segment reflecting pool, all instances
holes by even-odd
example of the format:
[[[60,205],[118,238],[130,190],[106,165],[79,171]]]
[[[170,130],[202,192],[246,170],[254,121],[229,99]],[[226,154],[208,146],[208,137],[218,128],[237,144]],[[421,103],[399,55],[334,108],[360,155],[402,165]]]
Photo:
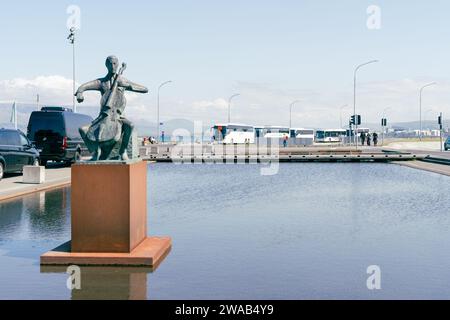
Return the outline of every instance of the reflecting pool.
[[[173,248],[163,263],[154,271],[144,268],[117,268],[89,267],[82,268],[81,290],[70,291],[66,287],[67,276],[65,268],[40,268],[39,255],[70,239],[70,188],[39,193],[0,204],[0,299],[303,299],[450,299],[450,177],[387,164],[357,164],[293,163],[280,165],[279,174],[263,177],[258,165],[190,165],[156,164],[149,165],[148,183],[149,231],[151,235],[170,235],[173,239]],[[381,267],[382,290],[367,290],[367,268],[372,265]]]

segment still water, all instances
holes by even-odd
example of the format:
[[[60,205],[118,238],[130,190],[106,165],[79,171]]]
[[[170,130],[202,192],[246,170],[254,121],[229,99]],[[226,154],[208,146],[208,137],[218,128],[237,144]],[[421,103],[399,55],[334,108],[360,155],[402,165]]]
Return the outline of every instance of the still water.
[[[148,179],[149,231],[151,235],[170,235],[173,239],[173,249],[161,266],[154,271],[143,268],[82,268],[82,290],[69,291],[66,287],[67,276],[64,268],[40,268],[39,255],[70,239],[70,188],[36,194],[0,204],[0,299],[311,299],[450,299],[450,177],[387,164],[281,164],[278,175],[262,176],[257,165],[182,165],[164,164],[150,165]],[[374,264],[381,268],[381,290],[371,291],[367,289],[367,268]]]

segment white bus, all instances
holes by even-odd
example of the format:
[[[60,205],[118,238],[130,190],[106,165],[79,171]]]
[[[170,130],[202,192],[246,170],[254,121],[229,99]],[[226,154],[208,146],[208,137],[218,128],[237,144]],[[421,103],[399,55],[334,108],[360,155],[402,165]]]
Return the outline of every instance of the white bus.
[[[252,126],[241,124],[219,124],[212,127],[212,137],[213,143],[232,144],[251,144],[255,143],[255,128]]]
[[[262,131],[262,137],[268,139],[282,139],[289,138],[290,136],[290,130],[288,127],[274,126],[264,126],[261,131]]]
[[[347,131],[343,129],[326,129],[324,130],[317,130],[315,136],[315,142],[318,143],[342,143],[347,135]]]
[[[366,135],[370,133],[372,131],[368,128],[358,128],[357,133],[358,131],[358,136],[359,136],[363,133],[367,134]]]
[[[314,143],[315,137],[315,133],[314,129],[294,128],[293,127],[290,131],[290,137],[297,140],[295,140],[297,145],[302,145],[306,146],[313,145]]]

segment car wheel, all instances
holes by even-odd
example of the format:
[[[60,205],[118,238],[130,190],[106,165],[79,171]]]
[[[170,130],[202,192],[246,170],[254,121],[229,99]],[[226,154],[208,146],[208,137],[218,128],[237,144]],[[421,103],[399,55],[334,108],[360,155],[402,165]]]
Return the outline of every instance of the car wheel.
[[[4,167],[3,163],[0,162],[0,179],[1,181],[4,175]]]

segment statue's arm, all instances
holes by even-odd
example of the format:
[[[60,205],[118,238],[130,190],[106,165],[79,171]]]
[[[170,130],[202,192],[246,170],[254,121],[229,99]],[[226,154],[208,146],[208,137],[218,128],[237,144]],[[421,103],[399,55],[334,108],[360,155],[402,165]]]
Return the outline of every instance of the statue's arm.
[[[121,79],[120,86],[124,88],[126,89],[124,90],[140,93],[148,93],[149,89],[144,86],[130,81],[129,80],[122,77]]]
[[[98,79],[86,83],[80,86],[75,94],[79,103],[83,102],[84,100],[83,92],[84,93],[85,91],[89,91],[96,90],[97,91],[101,89],[101,81]]]

